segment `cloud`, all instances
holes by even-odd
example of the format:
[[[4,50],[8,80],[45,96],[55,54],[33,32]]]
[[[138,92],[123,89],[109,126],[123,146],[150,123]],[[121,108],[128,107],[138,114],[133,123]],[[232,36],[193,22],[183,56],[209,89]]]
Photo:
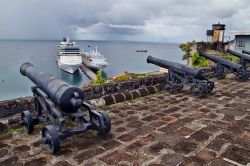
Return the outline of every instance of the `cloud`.
[[[106,1],[94,0],[89,1],[85,0],[42,0],[14,0],[4,1],[0,2],[1,9],[0,12],[0,37],[10,39],[14,38],[21,39],[58,39],[66,35],[76,39],[80,39],[107,40],[111,39],[151,41],[177,42],[189,40],[206,40],[205,33],[207,29],[211,29],[211,24],[219,22],[226,24],[226,32],[233,31],[250,30],[250,25],[249,16],[250,8],[248,0],[190,0],[188,1],[178,0],[104,0]]]

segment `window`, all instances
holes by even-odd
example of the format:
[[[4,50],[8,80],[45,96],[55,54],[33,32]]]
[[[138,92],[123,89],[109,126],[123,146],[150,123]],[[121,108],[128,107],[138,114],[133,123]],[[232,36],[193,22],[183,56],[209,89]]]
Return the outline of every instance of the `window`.
[[[245,47],[245,42],[243,41],[238,41],[238,47]]]

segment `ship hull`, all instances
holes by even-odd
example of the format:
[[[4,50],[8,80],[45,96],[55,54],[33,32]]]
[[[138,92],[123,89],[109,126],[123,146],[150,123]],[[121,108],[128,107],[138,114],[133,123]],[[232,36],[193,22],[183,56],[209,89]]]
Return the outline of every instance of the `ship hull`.
[[[83,56],[82,59],[83,64],[84,64],[88,67],[93,70],[97,70],[96,71],[98,70],[103,69],[108,65],[106,64],[99,63],[93,64],[92,65],[91,61]]]
[[[61,69],[71,74],[73,74],[80,66],[80,64],[75,65],[71,65],[63,64],[59,62],[58,65]]]
[[[80,63],[78,64],[69,64],[71,65],[62,63],[61,64],[60,60],[56,61],[58,62],[59,69],[60,68],[65,71],[71,74],[73,74],[77,69],[78,71],[78,67],[79,68],[81,64]]]

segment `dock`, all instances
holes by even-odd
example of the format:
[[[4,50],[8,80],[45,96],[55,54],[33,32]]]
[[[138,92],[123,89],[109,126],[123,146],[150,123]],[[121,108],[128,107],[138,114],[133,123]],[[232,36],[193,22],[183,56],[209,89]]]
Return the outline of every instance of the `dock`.
[[[86,76],[92,80],[95,80],[97,78],[95,73],[84,64],[83,63],[80,67],[80,68],[86,75]]]

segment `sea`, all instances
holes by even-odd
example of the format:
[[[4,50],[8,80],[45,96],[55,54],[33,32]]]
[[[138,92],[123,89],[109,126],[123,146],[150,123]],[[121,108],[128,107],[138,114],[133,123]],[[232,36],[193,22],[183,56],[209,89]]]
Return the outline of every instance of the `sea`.
[[[63,71],[57,66],[56,57],[56,46],[61,41],[53,40],[0,40],[0,101],[28,96],[32,96],[31,87],[33,84],[28,78],[21,75],[19,70],[21,65],[26,62],[30,62],[42,71],[49,73],[75,86],[81,87],[85,84],[89,83],[90,81],[81,70],[78,71],[72,75]],[[89,45],[93,47],[97,46],[99,51],[107,58],[108,66],[103,71],[105,77],[109,78],[122,73],[127,72],[140,73],[159,70],[159,67],[151,64],[147,64],[146,59],[149,55],[167,60],[185,64],[186,62],[182,60],[183,53],[178,46],[180,44],[174,43],[161,43],[139,42],[117,41],[76,41],[76,44],[82,49],[86,48]],[[149,51],[147,53],[141,52],[136,52],[136,50],[145,50],[145,49]]]

